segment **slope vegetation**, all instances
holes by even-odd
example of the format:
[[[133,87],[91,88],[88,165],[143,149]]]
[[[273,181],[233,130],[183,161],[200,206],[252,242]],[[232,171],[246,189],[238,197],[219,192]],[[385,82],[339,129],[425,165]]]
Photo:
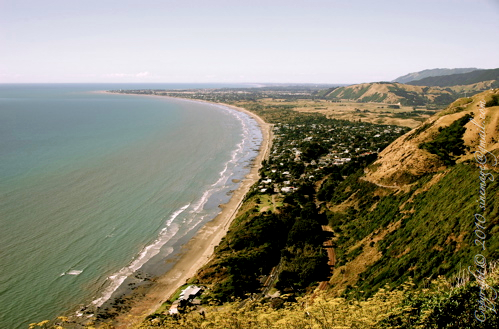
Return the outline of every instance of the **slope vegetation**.
[[[163,315],[150,316],[138,329],[166,328],[173,329],[193,328],[232,329],[316,329],[361,328],[365,329],[378,328],[396,328],[400,329],[421,328],[445,328],[452,329],[473,328],[480,329],[497,328],[499,324],[499,317],[491,310],[484,311],[485,321],[480,323],[475,317],[474,311],[479,308],[477,297],[480,288],[474,282],[466,281],[458,285],[454,285],[445,279],[435,280],[425,291],[412,291],[410,282],[390,291],[383,289],[367,300],[359,300],[355,298],[335,298],[326,293],[320,294],[313,299],[309,297],[301,298],[294,302],[280,300],[280,303],[262,303],[252,301],[241,308],[239,303],[232,303],[220,308],[207,308],[205,313],[192,313],[176,318]],[[499,290],[499,272],[496,267],[487,277],[487,281],[491,288]]]

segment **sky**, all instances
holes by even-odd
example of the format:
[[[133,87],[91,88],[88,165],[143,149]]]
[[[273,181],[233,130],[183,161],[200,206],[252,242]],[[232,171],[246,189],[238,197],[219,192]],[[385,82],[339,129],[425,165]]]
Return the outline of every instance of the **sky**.
[[[136,82],[311,83],[354,83],[392,80],[402,75],[426,69],[468,67],[499,68],[499,0],[248,0],[33,0],[0,0],[0,83]]]

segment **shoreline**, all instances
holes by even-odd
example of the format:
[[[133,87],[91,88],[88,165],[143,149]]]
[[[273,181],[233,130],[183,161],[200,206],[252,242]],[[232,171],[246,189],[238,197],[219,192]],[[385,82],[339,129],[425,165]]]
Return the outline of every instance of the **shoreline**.
[[[265,122],[261,117],[245,109],[227,104],[167,96],[151,95],[134,95],[138,96],[145,96],[164,97],[213,104],[223,106],[233,110],[242,112],[252,117],[257,123],[262,133],[262,142],[259,149],[258,154],[252,162],[250,171],[240,183],[228,202],[220,205],[221,211],[217,216],[205,224],[181,249],[172,268],[163,275],[156,278],[152,284],[143,295],[134,298],[128,311],[122,312],[113,320],[116,329],[131,328],[143,321],[145,317],[154,312],[181,286],[196,274],[200,268],[208,262],[213,255],[214,249],[225,235],[232,221],[235,217],[249,189],[259,180],[259,170],[262,166],[262,161],[269,156],[271,146],[273,125]],[[102,91],[101,93],[117,94],[122,95],[121,93],[113,93]]]

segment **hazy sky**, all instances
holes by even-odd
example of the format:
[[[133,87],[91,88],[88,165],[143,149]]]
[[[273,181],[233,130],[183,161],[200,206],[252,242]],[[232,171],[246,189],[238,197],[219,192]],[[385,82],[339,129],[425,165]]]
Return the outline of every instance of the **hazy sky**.
[[[0,82],[274,82],[349,83],[390,80],[407,73],[432,68],[474,67],[499,68],[499,0],[274,0],[33,0],[0,0]]]

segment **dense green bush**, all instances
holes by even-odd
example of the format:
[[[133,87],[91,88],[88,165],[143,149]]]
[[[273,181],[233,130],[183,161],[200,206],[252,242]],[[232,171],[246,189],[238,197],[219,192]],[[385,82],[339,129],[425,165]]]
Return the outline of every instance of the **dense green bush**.
[[[285,291],[289,289],[293,292],[298,292],[312,283],[317,281],[326,280],[329,268],[327,264],[328,258],[326,254],[322,248],[315,245],[306,244],[302,244],[301,247],[290,246],[283,250],[282,255],[282,263],[281,272],[279,276],[279,280],[276,286],[279,289]]]
[[[491,100],[490,100],[485,103],[485,107],[499,106],[499,95],[497,94],[493,94]]]
[[[457,156],[464,154],[466,148],[462,137],[466,129],[464,126],[473,117],[467,113],[466,115],[452,123],[449,127],[443,128],[439,127],[439,133],[433,141],[421,143],[418,148],[424,149],[433,154],[437,154],[446,165],[453,165]]]

